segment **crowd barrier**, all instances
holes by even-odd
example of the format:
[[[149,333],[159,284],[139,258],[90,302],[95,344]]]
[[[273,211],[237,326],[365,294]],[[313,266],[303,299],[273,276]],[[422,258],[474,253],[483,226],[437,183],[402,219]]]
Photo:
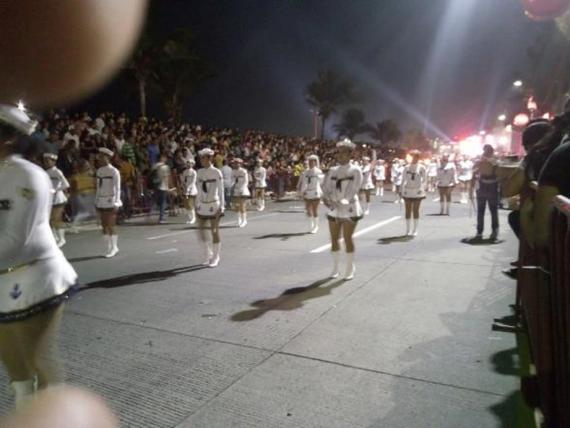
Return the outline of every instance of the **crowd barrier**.
[[[529,405],[540,408],[546,427],[570,427],[570,323],[570,293],[566,290],[570,284],[570,270],[567,266],[570,255],[570,231],[569,226],[570,200],[559,195],[555,200],[551,224],[551,236],[548,251],[535,251],[526,241],[521,233],[519,253],[519,269],[517,281],[517,312],[521,324],[525,329],[529,338],[531,358],[537,374],[522,380],[522,391]],[[528,198],[534,199],[536,188],[535,182],[526,194],[522,196],[521,204]]]

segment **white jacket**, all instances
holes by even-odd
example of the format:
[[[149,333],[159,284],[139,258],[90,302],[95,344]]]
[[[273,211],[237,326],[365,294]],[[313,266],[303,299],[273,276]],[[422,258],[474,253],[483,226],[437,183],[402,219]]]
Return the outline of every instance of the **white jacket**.
[[[97,185],[95,203],[97,208],[105,209],[114,208],[122,207],[121,194],[120,190],[121,188],[121,179],[119,171],[115,167],[110,164],[99,168],[96,172],[96,183]]]

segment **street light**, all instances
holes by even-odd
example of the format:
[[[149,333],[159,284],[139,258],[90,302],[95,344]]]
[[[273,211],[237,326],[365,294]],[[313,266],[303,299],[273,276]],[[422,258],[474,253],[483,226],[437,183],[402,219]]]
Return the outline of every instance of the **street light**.
[[[520,80],[515,80],[517,81],[513,82],[513,86],[519,88],[523,86],[523,82]]]
[[[507,118],[506,114],[502,114],[498,116],[498,120],[502,122],[505,122]]]

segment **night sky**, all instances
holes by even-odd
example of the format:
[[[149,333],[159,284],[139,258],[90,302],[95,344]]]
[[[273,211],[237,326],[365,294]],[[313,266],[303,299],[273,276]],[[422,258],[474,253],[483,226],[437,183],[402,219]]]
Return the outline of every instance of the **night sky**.
[[[524,16],[519,0],[219,0],[212,1],[153,0],[148,24],[153,31],[165,33],[178,27],[190,27],[195,33],[204,56],[214,62],[218,76],[203,85],[187,102],[186,117],[190,121],[212,125],[252,128],[299,135],[311,135],[312,117],[304,96],[305,88],[321,68],[332,68],[356,84],[361,98],[359,106],[371,123],[391,117],[397,119],[403,129],[420,128],[433,135],[451,135],[475,132],[495,113],[497,106],[516,77],[529,66],[526,51],[544,24],[533,23]],[[125,89],[120,78],[85,104],[95,109],[108,108],[136,111],[136,98]],[[150,112],[159,112],[156,100]]]

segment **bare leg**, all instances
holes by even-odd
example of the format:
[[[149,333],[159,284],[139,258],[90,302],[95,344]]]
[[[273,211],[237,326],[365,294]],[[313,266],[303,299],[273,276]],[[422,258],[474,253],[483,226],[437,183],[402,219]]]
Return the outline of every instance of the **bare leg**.
[[[330,276],[332,278],[337,278],[339,275],[339,256],[340,244],[339,244],[341,229],[339,221],[329,219],[329,228],[331,240],[331,254],[333,258],[333,269]]]

